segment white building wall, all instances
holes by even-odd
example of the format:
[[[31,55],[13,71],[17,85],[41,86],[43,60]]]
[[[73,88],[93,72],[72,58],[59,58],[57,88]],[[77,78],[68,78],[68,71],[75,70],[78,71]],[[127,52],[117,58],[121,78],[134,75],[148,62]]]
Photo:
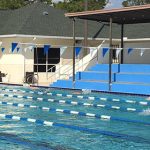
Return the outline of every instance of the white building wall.
[[[150,64],[150,49],[146,50],[143,55],[143,56],[140,55],[141,51],[141,49],[134,49],[130,54],[129,56],[128,54],[128,50],[126,49],[131,48],[150,48],[150,41],[142,41],[138,40],[140,41],[128,41],[124,43],[124,63],[129,64]]]
[[[2,47],[6,48],[5,49],[4,53],[3,54],[0,50],[0,70],[2,73],[6,73],[7,75],[8,80],[14,83],[21,82],[23,81],[24,71],[24,57],[21,53],[21,51],[17,53],[17,52],[12,53],[10,46],[11,48],[12,39],[10,38],[6,39],[4,39],[2,40],[3,44]],[[15,41],[18,42],[18,40]]]
[[[23,49],[23,51],[16,52],[16,51],[12,53],[11,50],[11,46],[12,42],[23,43],[30,43],[41,44],[37,47],[43,47],[44,44],[49,44],[53,47],[55,48],[59,48],[62,46],[68,46],[67,50],[65,52],[62,56],[60,60],[60,64],[56,64],[56,69],[64,65],[67,69],[70,68],[72,73],[72,62],[73,40],[69,39],[62,39],[48,38],[50,39],[38,38],[33,41],[33,37],[18,38],[14,37],[16,38],[2,38],[0,39],[3,43],[2,45],[5,49],[4,53],[3,54],[0,50],[0,71],[7,74],[8,81],[11,83],[23,83],[23,82],[26,72],[33,72],[34,60],[34,52],[29,50],[26,53]],[[131,40],[126,40],[124,44],[125,49],[124,52],[124,63],[136,63],[149,64],[150,62],[150,50],[145,51],[143,56],[140,56],[140,50],[134,50],[129,56],[127,53],[127,48],[131,47],[132,48],[150,48],[150,40],[135,40],[129,41]],[[89,63],[84,69],[86,70],[91,66],[97,63],[104,64],[110,63],[109,62],[109,53],[108,51],[104,58],[102,56],[102,50],[101,48],[98,52],[98,58],[95,54],[95,59],[91,61],[90,55],[88,56],[90,52],[88,48],[87,52],[88,60],[84,59],[85,63]],[[39,82],[42,83],[47,83],[47,85],[51,82],[53,82],[53,77],[54,73],[48,73],[48,77],[46,73],[38,73],[39,77]],[[103,40],[89,40],[88,42],[88,46],[91,47],[97,47],[101,44]],[[83,52],[85,55],[83,48],[80,54],[79,59],[80,60],[76,59],[76,63],[80,62],[76,69],[79,68],[81,71],[80,66],[84,65],[82,64],[82,60]],[[109,41],[107,40],[103,43],[102,47],[109,47]],[[64,73],[66,69],[62,69],[61,72],[58,72],[57,76]],[[77,44],[77,46],[81,46],[83,45],[83,41],[79,41],[81,42]],[[119,40],[113,42],[114,45],[119,44]],[[30,45],[26,45],[22,44],[22,49],[29,46]]]
[[[37,47],[43,47],[44,44],[50,44],[52,47],[57,48],[61,47],[62,46],[69,46],[65,52],[62,56],[60,62],[60,64],[55,67],[59,67],[66,64],[68,69],[68,65],[72,67],[72,53],[73,47],[72,49],[73,41],[74,40],[68,39],[52,39],[37,38],[37,39],[33,41],[33,38],[19,38],[13,37],[15,38],[1,38],[0,41],[2,41],[3,42],[2,47],[6,48],[3,54],[0,50],[0,70],[3,74],[4,73],[8,74],[7,79],[8,77],[8,82],[13,83],[23,83],[26,71],[27,72],[33,72],[34,58],[34,52],[29,50],[26,52],[23,50],[21,50],[18,52],[14,51],[12,54],[11,50],[11,46],[12,42],[21,43],[28,43],[41,44]],[[49,79],[47,81],[47,77],[46,73],[38,73],[40,83],[46,83],[52,82],[51,78],[50,77],[55,73],[48,73],[48,77]],[[97,46],[102,42],[94,40],[93,41],[89,41],[89,46]],[[26,45],[22,44],[22,49],[23,49],[27,47],[30,45]],[[80,54],[81,56],[82,54],[83,50]],[[82,41],[80,44],[82,45]]]

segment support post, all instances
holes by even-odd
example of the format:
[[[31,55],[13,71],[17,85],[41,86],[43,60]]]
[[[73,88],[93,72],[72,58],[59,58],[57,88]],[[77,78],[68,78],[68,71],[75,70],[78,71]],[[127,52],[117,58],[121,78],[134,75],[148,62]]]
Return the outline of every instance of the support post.
[[[37,67],[37,76],[38,74],[38,54],[37,45],[36,48],[36,55]]]
[[[110,27],[109,31],[110,29],[109,34],[109,39],[110,37],[109,42],[109,48],[110,46],[109,55],[109,91],[111,91],[111,87],[112,81],[111,77],[112,75],[112,67],[111,69],[112,65],[111,67],[112,63],[112,19],[110,16]]]
[[[124,38],[123,40],[124,34],[124,24],[121,24],[121,49],[122,47],[121,56],[121,64],[123,64],[123,54],[124,42]]]
[[[85,46],[83,55],[86,55],[87,51],[87,48],[86,48],[88,44],[88,21],[86,20],[84,20],[84,48]],[[87,11],[88,9],[88,1],[86,0],[84,0],[84,10]]]
[[[73,86],[73,90],[75,87],[75,42],[76,44],[75,39],[75,19],[73,17],[73,71],[72,69],[73,73],[73,77],[72,80]]]
[[[48,81],[48,53],[46,53],[46,77]]]

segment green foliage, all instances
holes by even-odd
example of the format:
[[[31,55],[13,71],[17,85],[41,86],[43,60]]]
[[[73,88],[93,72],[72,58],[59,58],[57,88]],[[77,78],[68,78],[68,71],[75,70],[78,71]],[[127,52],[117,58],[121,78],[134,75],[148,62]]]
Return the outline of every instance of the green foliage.
[[[53,4],[55,8],[63,9],[69,12],[73,12],[82,11],[84,10],[84,4],[85,0],[64,0],[63,2],[53,3],[52,4],[52,0],[38,0],[39,1],[46,3],[49,5]],[[29,0],[0,0],[0,9],[17,9],[26,5],[29,4],[36,2],[37,0],[31,0],[33,1]],[[108,0],[87,0],[88,2],[88,10],[93,10],[100,9],[105,8],[103,7],[107,4]]]
[[[58,4],[54,4],[54,7],[57,8],[66,10],[68,12],[77,12],[84,11],[84,0],[65,0],[67,1],[56,3]],[[104,8],[104,7],[107,3],[108,0],[87,0],[88,2],[88,10],[93,10],[100,9]]]
[[[17,9],[24,6],[28,4],[29,4],[33,3],[38,0],[32,0],[34,1],[28,0],[0,0],[0,9]],[[45,2],[50,5],[51,3],[52,5],[52,0],[40,0],[38,1]]]
[[[125,7],[132,6],[141,5],[150,4],[150,0],[127,0],[123,1],[122,5]]]
[[[0,9],[16,9],[21,7],[25,5],[26,3],[26,1],[22,0],[0,0]]]
[[[52,4],[52,0],[41,0],[41,2],[45,2],[50,5]]]

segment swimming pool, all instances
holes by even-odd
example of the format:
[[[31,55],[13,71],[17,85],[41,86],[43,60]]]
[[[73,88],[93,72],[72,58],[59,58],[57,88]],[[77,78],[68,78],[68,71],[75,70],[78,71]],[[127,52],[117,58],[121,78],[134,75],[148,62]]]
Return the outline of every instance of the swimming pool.
[[[150,107],[150,101],[147,101],[145,97],[121,95],[98,93],[79,93],[75,91],[50,89],[29,89],[24,87],[6,86],[0,86],[0,149],[17,149],[22,150],[26,149],[59,150],[108,150],[132,149],[133,150],[146,150],[150,149],[150,120],[149,111],[142,112]]]

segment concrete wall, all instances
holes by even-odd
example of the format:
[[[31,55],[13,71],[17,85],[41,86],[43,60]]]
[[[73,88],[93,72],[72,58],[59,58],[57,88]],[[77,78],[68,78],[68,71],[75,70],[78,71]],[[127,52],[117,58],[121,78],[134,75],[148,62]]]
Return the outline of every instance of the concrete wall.
[[[28,43],[43,44],[38,46],[39,47],[43,47],[44,44],[49,44],[53,46],[51,47],[58,48],[62,46],[68,46],[67,50],[65,52],[61,57],[60,63],[56,65],[56,69],[62,66],[66,66],[66,68],[72,67],[72,56],[73,50],[72,46],[73,44],[73,40],[69,39],[60,39],[48,38],[50,39],[39,38],[33,41],[33,37],[20,38],[14,37],[16,38],[0,38],[0,42],[1,40],[3,42],[2,47],[5,47],[5,50],[3,54],[0,50],[0,71],[4,73],[8,74],[7,77],[10,83],[23,83],[24,78],[26,72],[33,72],[34,58],[34,52],[29,50],[26,53],[24,50],[17,52],[12,53],[11,50],[11,44],[12,42],[23,43]],[[124,63],[136,63],[149,64],[150,62],[150,50],[145,51],[143,56],[140,56],[140,50],[134,50],[129,56],[127,53],[127,48],[131,47],[132,48],[144,48],[142,47],[149,48],[150,46],[150,41],[132,41],[127,40],[124,45],[125,49],[124,50]],[[92,65],[96,64],[97,62],[97,58],[98,58],[98,63],[101,64],[107,64],[109,59],[109,54],[108,52],[104,58],[102,56],[102,50],[101,48],[98,52],[98,57],[91,61],[90,57],[87,57],[89,62],[90,62],[88,66],[87,64],[86,70]],[[48,80],[47,78],[47,74],[45,73],[39,73],[39,80],[41,83],[45,83],[53,82],[53,74],[55,73],[48,73]],[[99,46],[102,42],[104,40],[89,40],[88,42],[88,46],[91,47],[95,47]],[[81,61],[84,55],[85,55],[85,51],[83,48],[80,54],[79,58],[80,59],[75,61],[77,62]],[[103,47],[109,47],[109,41],[105,41],[102,46]],[[77,46],[82,46],[83,44],[83,40],[78,40]],[[113,45],[119,44],[119,41],[113,41]],[[29,46],[30,45],[22,45],[22,49],[23,49]],[[86,52],[87,56],[90,52],[89,49],[86,49]],[[58,77],[60,73],[64,73],[64,69],[62,72],[58,72],[57,77]]]
[[[129,64],[150,64],[150,49],[146,50],[143,55],[144,56],[140,56],[140,54],[141,50],[137,49],[134,49],[130,54],[129,56],[128,54],[128,50],[126,49],[131,48],[150,48],[150,41],[136,41],[138,42],[132,41],[134,42],[125,42],[124,47],[125,48],[124,51],[124,63]]]
[[[24,56],[20,53],[22,53],[21,51],[17,53],[18,52],[14,52],[13,55],[10,48],[11,47],[12,39],[10,38],[6,39],[4,39],[2,40],[3,44],[2,47],[6,48],[5,49],[4,53],[3,54],[0,50],[0,71],[4,73],[5,73],[9,74],[7,76],[9,80],[9,81],[16,82],[21,82],[23,81],[24,71]],[[15,41],[18,42],[18,40],[17,38]],[[20,39],[19,41],[22,42]]]
[[[43,47],[44,43],[45,44],[49,44],[53,46],[51,47],[58,48],[62,46],[69,46],[65,52],[62,56],[60,62],[61,63],[56,66],[58,69],[59,65],[61,66],[67,64],[67,68],[69,64],[71,67],[72,65],[72,52],[73,48],[71,46],[73,45],[73,41],[68,39],[53,39],[51,38],[47,39],[39,38],[35,40],[32,39],[34,38],[20,38],[14,37],[16,38],[0,38],[0,42],[1,40],[3,42],[2,47],[6,48],[3,54],[0,50],[0,71],[8,74],[7,77],[9,82],[14,83],[23,83],[23,82],[25,75],[26,72],[33,72],[34,58],[34,52],[27,49],[27,53],[23,50],[22,50],[18,52],[14,51],[12,54],[11,49],[11,44],[12,42],[23,43],[28,43],[43,44],[43,45],[37,47]],[[52,82],[52,77],[53,73],[48,73],[48,75],[49,79],[47,81],[47,74],[45,73],[39,73],[39,81],[43,83],[48,82],[46,83]],[[101,41],[97,41],[93,40],[94,41],[89,41],[89,46],[94,46],[94,45],[98,46]],[[29,46],[30,45],[22,45],[22,49],[23,49]],[[77,46],[82,46],[82,42],[81,42],[77,44],[79,45]],[[81,57],[83,52],[83,50],[80,54]]]

